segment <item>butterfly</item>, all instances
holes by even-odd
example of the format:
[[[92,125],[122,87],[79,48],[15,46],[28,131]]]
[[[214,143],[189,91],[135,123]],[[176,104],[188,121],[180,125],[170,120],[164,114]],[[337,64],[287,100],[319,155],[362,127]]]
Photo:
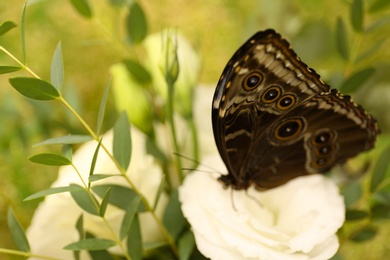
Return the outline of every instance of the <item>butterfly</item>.
[[[314,70],[303,63],[284,38],[273,30],[270,29],[256,33],[239,48],[228,62],[218,82],[213,99],[212,108],[212,118],[214,137],[221,157],[229,173],[218,178],[225,187],[242,190],[254,185],[257,190],[267,190],[281,185],[298,176],[327,172],[335,165],[341,163],[363,151],[371,149],[380,130],[376,120],[359,105],[352,101],[351,97],[343,94],[327,85]]]

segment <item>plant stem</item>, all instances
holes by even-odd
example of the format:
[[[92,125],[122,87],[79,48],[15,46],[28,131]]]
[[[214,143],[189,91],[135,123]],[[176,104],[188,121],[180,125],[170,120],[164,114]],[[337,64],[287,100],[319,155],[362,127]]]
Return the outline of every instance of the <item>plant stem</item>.
[[[13,60],[18,64],[25,70],[34,77],[40,79],[40,77],[31,70],[31,69],[21,62],[13,55],[4,48],[5,47],[0,46],[0,50],[2,51]]]

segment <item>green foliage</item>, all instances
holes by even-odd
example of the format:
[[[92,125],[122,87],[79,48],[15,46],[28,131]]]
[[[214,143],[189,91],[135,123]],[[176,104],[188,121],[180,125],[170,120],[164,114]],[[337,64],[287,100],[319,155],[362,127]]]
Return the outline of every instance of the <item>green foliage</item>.
[[[131,152],[131,144],[130,127],[126,113],[127,112],[122,112],[118,118],[114,126],[114,131],[113,150],[113,154],[115,158],[121,167],[122,169],[126,170],[130,164]]]
[[[166,227],[168,231],[174,238],[178,238],[178,237],[184,229],[187,223],[181,211],[180,203],[178,199],[178,190],[176,190],[171,193],[170,199],[166,208],[165,213],[163,218],[163,222]]]
[[[48,153],[43,153],[41,154],[34,155],[30,157],[29,156],[29,160],[35,163],[46,165],[57,166],[69,165],[72,163],[68,158],[61,155]]]
[[[54,86],[47,82],[40,79],[35,78],[17,77],[9,79],[10,84],[21,94],[29,98],[36,100],[52,100],[56,99],[60,97],[58,90]]]
[[[40,191],[31,195],[24,199],[24,201],[26,201],[44,197],[49,195],[67,192],[78,191],[82,190],[82,187],[81,187],[77,185],[69,185],[71,186],[61,187],[55,187]]]
[[[107,249],[116,245],[115,241],[110,240],[106,239],[96,238],[91,238],[87,239],[81,240],[80,241],[73,243],[70,244],[64,247],[65,250],[85,250],[94,251],[98,250]]]
[[[71,3],[76,10],[83,16],[87,18],[91,18],[92,16],[92,11],[89,3],[88,0],[70,0]]]
[[[3,22],[0,26],[0,36],[4,35],[6,33],[17,26],[14,22],[10,21],[5,21],[7,22]]]
[[[143,10],[139,4],[135,1],[129,6],[129,13],[126,20],[126,24],[127,32],[132,43],[139,43],[144,39],[147,34],[147,29],[148,31],[146,17]]]
[[[11,232],[14,241],[18,249],[24,252],[28,252],[30,251],[30,247],[27,238],[21,225],[15,216],[13,211],[11,207],[8,210],[8,216],[7,218],[8,226]]]

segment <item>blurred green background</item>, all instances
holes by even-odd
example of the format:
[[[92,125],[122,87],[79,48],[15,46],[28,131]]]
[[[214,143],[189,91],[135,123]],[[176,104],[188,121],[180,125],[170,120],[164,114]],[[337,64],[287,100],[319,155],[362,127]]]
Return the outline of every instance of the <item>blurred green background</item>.
[[[390,33],[390,6],[377,12],[368,12],[377,0],[364,1],[365,11],[365,26],[382,21],[377,29],[366,35],[353,34],[350,23],[350,1],[302,0],[283,1],[279,0],[267,1],[205,0],[164,0],[158,1],[146,0],[140,1],[148,20],[149,32],[156,32],[166,27],[175,27],[183,33],[198,51],[202,61],[200,83],[215,85],[227,61],[244,40],[259,30],[274,28],[288,39],[302,60],[317,71],[325,81],[337,88],[346,77],[361,69],[372,66],[377,69],[375,75],[354,93],[354,99],[378,119],[385,137],[390,127],[390,117],[387,112],[390,108],[390,54],[389,41],[385,40]],[[65,96],[90,124],[95,124],[100,99],[109,76],[109,67],[131,55],[130,47],[123,49],[125,38],[124,20],[127,13],[126,8],[114,7],[120,0],[98,0],[90,1],[94,14],[92,19],[83,18],[71,5],[71,1],[57,0],[29,1],[25,23],[28,66],[44,79],[49,79],[51,58],[58,41],[62,42],[65,70]],[[27,227],[38,201],[22,202],[25,197],[49,186],[56,177],[57,168],[39,166],[28,161],[27,157],[38,152],[59,150],[61,147],[46,147],[32,148],[33,144],[50,137],[73,133],[84,133],[74,119],[56,102],[34,102],[21,96],[8,84],[8,75],[0,75],[0,238],[0,248],[14,248],[6,223],[6,213],[9,206],[13,207],[23,226]],[[380,231],[374,239],[360,244],[344,243],[339,253],[346,259],[386,259],[390,254],[390,226],[387,220],[380,227]],[[348,31],[348,39],[353,43],[350,47],[351,56],[367,51],[383,39],[383,43],[374,48],[376,52],[359,62],[346,62],[337,54],[335,34],[337,17],[343,18]],[[24,0],[9,1],[0,1],[0,23],[10,20],[19,25]],[[22,54],[20,30],[17,28],[0,37],[0,44],[21,60]],[[114,107],[110,98],[105,128],[111,127],[115,114]],[[0,52],[0,65],[15,65],[4,53]],[[27,75],[24,71],[12,75]],[[3,254],[0,259],[8,259]]]

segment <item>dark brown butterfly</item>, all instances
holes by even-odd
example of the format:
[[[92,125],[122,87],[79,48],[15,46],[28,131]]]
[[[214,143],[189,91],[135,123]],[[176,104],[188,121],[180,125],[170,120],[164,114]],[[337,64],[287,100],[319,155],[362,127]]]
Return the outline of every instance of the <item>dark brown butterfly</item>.
[[[375,119],[360,106],[353,102],[350,96],[345,96],[322,81],[317,73],[304,64],[290,47],[289,43],[273,30],[269,29],[255,34],[237,50],[223,71],[215,91],[212,107],[212,118],[214,135],[219,152],[228,170],[228,174],[220,177],[225,186],[240,190],[255,184],[256,189],[264,190],[276,187],[296,177],[309,174],[326,172],[333,166],[344,162],[349,158],[373,147],[376,137],[380,131]]]

